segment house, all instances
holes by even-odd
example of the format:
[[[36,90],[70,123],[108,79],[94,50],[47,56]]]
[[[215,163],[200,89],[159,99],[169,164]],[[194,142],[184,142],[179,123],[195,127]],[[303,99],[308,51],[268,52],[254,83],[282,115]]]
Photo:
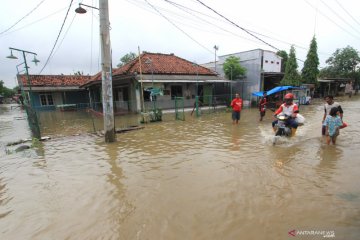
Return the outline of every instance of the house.
[[[354,79],[348,78],[322,78],[318,80],[319,85],[316,91],[316,96],[319,97],[324,97],[328,95],[332,95],[335,96],[340,95],[344,95],[345,93],[345,84],[348,82],[354,82]]]
[[[17,77],[20,88],[25,92],[25,97],[28,101],[31,96],[33,107],[37,110],[53,110],[57,107],[63,111],[67,107],[83,108],[88,106],[89,101],[88,92],[84,89],[79,87],[91,79],[91,76],[71,75],[30,75],[28,80],[26,75],[18,75]]]
[[[114,107],[114,113],[118,114],[132,112],[138,112],[151,109],[155,107],[162,109],[174,109],[176,97],[183,98],[183,107],[194,107],[195,97],[199,96],[204,104],[208,103],[213,100],[213,89],[214,85],[224,83],[229,81],[217,76],[217,74],[209,69],[171,54],[143,52],[140,56],[123,66],[112,71],[112,80]],[[94,76],[86,83],[81,87],[89,90],[90,99],[90,103],[93,109],[98,112],[102,112],[101,95],[101,72]]]
[[[285,74],[281,72],[282,58],[278,56],[275,52],[259,49],[255,49],[247,51],[224,55],[218,57],[219,60],[216,63],[216,69],[218,74],[223,77],[225,76],[223,69],[223,65],[225,61],[228,57],[233,56],[240,58],[240,65],[246,68],[247,72],[245,78],[237,80],[233,85],[233,89],[238,92],[239,92],[243,99],[251,99],[251,92],[265,91],[269,90],[277,86]],[[203,66],[213,69],[215,65],[213,61],[212,63],[202,64]]]

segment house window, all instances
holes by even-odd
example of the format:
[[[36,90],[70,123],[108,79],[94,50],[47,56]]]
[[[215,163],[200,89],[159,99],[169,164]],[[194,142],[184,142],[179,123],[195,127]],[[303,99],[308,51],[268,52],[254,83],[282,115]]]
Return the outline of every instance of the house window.
[[[40,94],[40,101],[42,106],[52,106],[54,105],[53,98],[51,94]]]
[[[277,65],[279,65],[279,62],[276,62]]]
[[[181,97],[183,96],[182,87],[181,85],[174,85],[172,86],[171,87],[171,99],[174,99],[176,97]]]
[[[275,63],[273,62],[275,61],[271,61],[271,64]]]
[[[268,63],[268,60],[265,60],[265,63]]]

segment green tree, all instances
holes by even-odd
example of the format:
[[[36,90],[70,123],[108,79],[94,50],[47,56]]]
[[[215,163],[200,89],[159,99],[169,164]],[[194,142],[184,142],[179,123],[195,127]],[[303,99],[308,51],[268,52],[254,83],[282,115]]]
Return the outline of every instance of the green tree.
[[[324,77],[351,77],[356,71],[356,67],[360,62],[360,58],[358,52],[353,48],[349,46],[345,48],[341,49],[337,49],[330,58],[327,59],[326,62],[329,66],[328,66],[321,71],[321,75]]]
[[[318,68],[319,64],[319,60],[317,52],[317,44],[315,36],[314,36],[311,42],[310,46],[302,71],[302,80],[306,83],[313,84],[317,84],[317,78],[319,74],[319,70]]]
[[[279,57],[283,58],[282,59],[281,64],[281,72],[285,72],[285,69],[288,58],[288,55],[286,51],[285,50],[281,50],[276,53]]]
[[[297,70],[298,66],[296,58],[296,55],[294,46],[292,45],[290,50],[289,57],[286,64],[285,72],[284,77],[281,81],[280,84],[284,85],[288,85],[299,86],[300,84],[300,76]]]
[[[15,92],[13,93],[16,93],[20,92],[20,87],[19,86],[15,86],[12,90]]]
[[[1,79],[0,81],[0,95],[4,96],[6,98],[12,97],[15,93],[15,91],[4,86],[4,83]]]
[[[120,59],[120,63],[116,66],[119,67],[120,67],[128,63],[134,59],[135,59],[137,55],[135,53],[131,52],[126,54]]]
[[[246,73],[246,68],[242,67],[240,63],[240,58],[233,56],[229,56],[225,61],[223,65],[223,70],[225,75],[227,79],[232,80],[234,80],[239,79],[244,77]]]

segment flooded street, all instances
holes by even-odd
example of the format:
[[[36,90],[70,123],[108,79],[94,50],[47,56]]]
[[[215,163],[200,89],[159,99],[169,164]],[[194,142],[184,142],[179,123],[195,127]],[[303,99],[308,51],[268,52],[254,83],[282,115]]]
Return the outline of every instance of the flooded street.
[[[30,137],[27,121],[22,119],[27,114],[18,109],[10,110],[10,105],[0,105],[0,239],[173,239],[177,240],[242,239],[291,239],[290,231],[333,231],[336,239],[359,239],[360,233],[360,117],[359,96],[352,98],[337,98],[344,110],[344,120],[350,125],[342,130],[335,146],[326,144],[321,135],[321,121],[323,114],[323,106],[321,101],[299,108],[307,123],[298,129],[296,136],[291,139],[282,139],[273,147],[272,140],[274,135],[271,128],[272,112],[268,111],[263,122],[258,122],[258,112],[256,108],[243,110],[239,126],[232,125],[231,113],[221,112],[203,115],[199,118],[192,117],[187,112],[185,121],[174,121],[174,114],[168,115],[163,122],[146,124],[144,129],[118,134],[116,143],[106,145],[103,138],[89,133],[102,128],[102,123],[97,119],[90,118],[88,113],[40,113],[42,135],[54,137],[48,141],[37,143],[30,149],[18,153],[4,145],[9,142]],[[116,127],[137,121],[134,116],[129,118],[117,117]],[[310,235],[300,236],[294,239],[324,239],[323,235]]]

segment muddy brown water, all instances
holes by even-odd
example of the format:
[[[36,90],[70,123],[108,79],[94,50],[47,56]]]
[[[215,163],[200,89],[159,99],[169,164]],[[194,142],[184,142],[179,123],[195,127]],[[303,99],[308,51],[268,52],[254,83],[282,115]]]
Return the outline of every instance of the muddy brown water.
[[[42,135],[52,136],[51,140],[35,144],[32,148],[21,152],[14,152],[12,147],[5,147],[6,143],[30,137],[30,133],[23,112],[8,105],[0,105],[0,239],[191,239],[288,239],[293,237],[287,232],[292,230],[301,231],[333,231],[336,239],[360,239],[360,134],[360,99],[356,96],[351,99],[338,98],[345,112],[344,117],[349,126],[341,131],[337,144],[328,146],[320,135],[322,112],[321,102],[315,102],[309,106],[300,106],[306,122],[292,139],[281,139],[274,147],[272,143],[271,114],[268,110],[263,122],[258,123],[258,109],[244,109],[238,126],[232,126],[230,113],[203,114],[200,118],[191,117],[187,112],[185,121],[175,121],[170,113],[161,123],[146,124],[144,129],[118,134],[116,143],[105,144],[103,138],[89,133],[95,128],[101,129],[103,123],[98,119],[92,120],[86,112],[60,113],[45,112],[40,115]],[[136,123],[136,118],[132,116],[116,118],[116,126]],[[316,235],[303,235],[306,239],[323,238],[321,232]]]

